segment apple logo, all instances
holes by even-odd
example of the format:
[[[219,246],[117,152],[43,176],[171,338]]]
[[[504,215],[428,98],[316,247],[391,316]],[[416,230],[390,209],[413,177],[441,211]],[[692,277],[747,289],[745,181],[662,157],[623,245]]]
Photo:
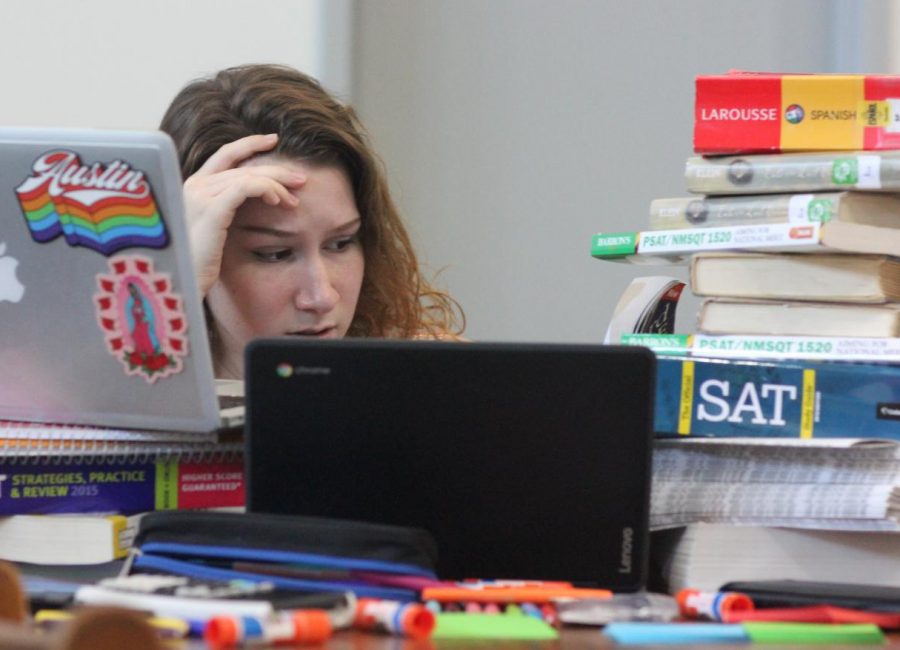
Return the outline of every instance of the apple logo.
[[[0,242],[0,302],[6,300],[16,303],[21,300],[25,292],[25,287],[16,276],[16,271],[19,261],[13,257],[4,255],[6,250],[6,246],[5,242]]]

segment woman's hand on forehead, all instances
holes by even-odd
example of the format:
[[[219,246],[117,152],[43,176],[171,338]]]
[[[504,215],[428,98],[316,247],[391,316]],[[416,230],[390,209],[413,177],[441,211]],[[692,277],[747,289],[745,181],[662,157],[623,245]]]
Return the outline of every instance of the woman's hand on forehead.
[[[237,210],[248,199],[257,198],[272,206],[296,207],[298,201],[291,191],[301,187],[306,181],[305,175],[287,167],[261,160],[256,164],[243,164],[258,154],[271,151],[277,142],[277,134],[248,136],[224,145],[205,162],[203,166],[184,182],[184,191],[186,218],[198,285],[204,297],[219,276],[226,237]]]

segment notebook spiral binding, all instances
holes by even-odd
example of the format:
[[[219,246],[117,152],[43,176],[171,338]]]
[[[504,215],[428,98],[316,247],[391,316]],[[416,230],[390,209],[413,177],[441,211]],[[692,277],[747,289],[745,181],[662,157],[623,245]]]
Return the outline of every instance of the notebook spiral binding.
[[[240,442],[217,442],[216,438],[200,437],[196,440],[186,439],[184,434],[161,432],[139,432],[104,430],[87,427],[60,425],[45,426],[32,423],[14,423],[1,421],[0,429],[0,465],[103,465],[178,460],[185,462],[233,462],[241,459],[244,445]]]

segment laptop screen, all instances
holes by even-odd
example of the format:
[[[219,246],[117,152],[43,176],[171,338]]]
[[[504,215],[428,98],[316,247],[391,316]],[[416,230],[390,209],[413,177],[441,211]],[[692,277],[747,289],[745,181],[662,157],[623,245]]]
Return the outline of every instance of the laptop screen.
[[[466,343],[362,340],[320,341],[282,339],[254,341],[247,349],[248,510],[320,516],[415,526],[430,530],[439,545],[439,576],[452,579],[477,578],[567,580],[625,591],[643,588],[646,569],[650,452],[655,361],[649,350],[595,345]]]

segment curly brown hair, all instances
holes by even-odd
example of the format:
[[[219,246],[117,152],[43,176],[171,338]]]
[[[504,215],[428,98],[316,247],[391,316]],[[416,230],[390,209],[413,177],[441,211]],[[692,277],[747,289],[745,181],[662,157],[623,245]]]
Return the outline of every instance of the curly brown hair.
[[[184,179],[190,177],[219,147],[249,135],[277,133],[279,137],[274,154],[320,166],[338,166],[348,175],[361,218],[360,234],[366,266],[359,301],[347,336],[368,337],[455,337],[464,330],[465,320],[461,307],[446,293],[433,288],[421,276],[418,261],[398,211],[391,198],[383,169],[354,110],[336,100],[313,78],[287,66],[262,64],[227,68],[210,77],[192,81],[177,94],[163,118],[160,128],[174,139]]]

